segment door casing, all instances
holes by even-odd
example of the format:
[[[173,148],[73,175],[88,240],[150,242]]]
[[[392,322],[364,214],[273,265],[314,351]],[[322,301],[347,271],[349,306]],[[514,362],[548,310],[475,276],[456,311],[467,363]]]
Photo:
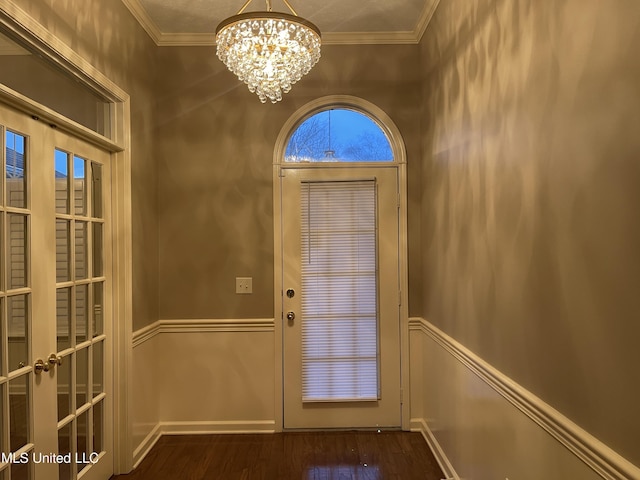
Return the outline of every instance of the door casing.
[[[133,467],[134,450],[133,443],[133,422],[131,392],[132,332],[132,237],[131,178],[131,132],[130,95],[126,92],[68,45],[22,9],[16,0],[2,0],[0,8],[0,28],[19,38],[25,48],[56,66],[70,78],[97,92],[111,102],[110,130],[112,135],[108,138],[91,131],[48,108],[0,84],[0,101],[110,151],[112,167],[112,217],[113,247],[112,307],[113,317],[118,319],[113,328],[113,374],[118,380],[113,387],[114,417],[114,474],[129,473]]]

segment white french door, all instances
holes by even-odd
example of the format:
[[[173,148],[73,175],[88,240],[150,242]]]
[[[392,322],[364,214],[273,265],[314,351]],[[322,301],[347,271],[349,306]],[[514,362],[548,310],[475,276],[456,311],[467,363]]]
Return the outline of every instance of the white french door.
[[[0,197],[0,444],[0,480],[107,480],[113,472],[111,376],[110,245],[110,170],[108,153],[31,117],[0,104],[0,133],[2,137]]]
[[[281,174],[283,289],[282,301],[283,321],[283,344],[284,428],[370,428],[397,427],[401,426],[399,242],[398,177],[397,167],[322,167],[282,167]]]

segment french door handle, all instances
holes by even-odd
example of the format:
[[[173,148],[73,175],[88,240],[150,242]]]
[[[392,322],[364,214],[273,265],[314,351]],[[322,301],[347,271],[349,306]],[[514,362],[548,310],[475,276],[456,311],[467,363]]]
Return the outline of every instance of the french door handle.
[[[293,322],[293,321],[295,318],[295,313],[291,311],[289,311],[286,315],[286,317],[289,322]]]
[[[43,372],[48,372],[50,368],[49,363],[45,363],[42,359],[37,359],[34,364],[34,370],[36,374],[40,374]]]
[[[52,353],[48,358],[48,362],[51,367],[60,366],[62,365],[63,361],[62,357],[59,356],[54,353]]]

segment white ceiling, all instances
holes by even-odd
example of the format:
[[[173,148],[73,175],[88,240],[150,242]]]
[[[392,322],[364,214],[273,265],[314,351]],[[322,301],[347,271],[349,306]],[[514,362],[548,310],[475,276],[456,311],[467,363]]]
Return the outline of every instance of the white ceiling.
[[[321,30],[324,44],[393,43],[418,43],[440,0],[288,0],[298,15],[316,24]],[[245,0],[122,0],[154,41],[160,46],[179,45],[213,45],[215,29],[221,20],[236,14]],[[266,10],[266,0],[253,0],[246,11]],[[273,11],[290,12],[282,0],[272,0]]]

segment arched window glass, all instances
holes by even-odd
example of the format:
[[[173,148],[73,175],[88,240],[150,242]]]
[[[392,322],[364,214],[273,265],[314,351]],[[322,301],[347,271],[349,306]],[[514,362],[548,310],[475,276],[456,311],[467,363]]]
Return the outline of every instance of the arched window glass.
[[[394,162],[392,148],[387,136],[378,123],[365,114],[346,108],[335,108],[321,111],[309,117],[298,126],[289,139],[285,154],[285,162],[297,163],[302,162]]]

